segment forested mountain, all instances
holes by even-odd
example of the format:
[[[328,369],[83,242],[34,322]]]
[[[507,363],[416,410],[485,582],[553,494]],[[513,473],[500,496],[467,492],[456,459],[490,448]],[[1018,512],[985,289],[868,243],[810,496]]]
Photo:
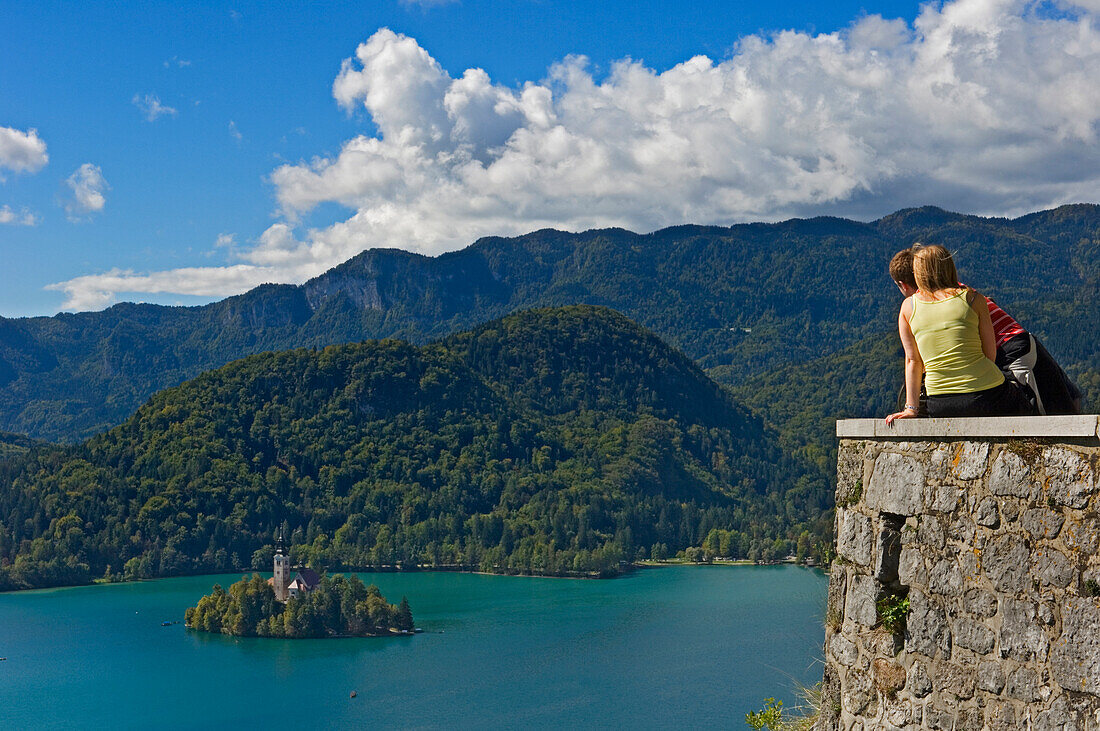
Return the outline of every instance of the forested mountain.
[[[24,453],[32,447],[45,445],[47,443],[30,438],[23,435],[4,432],[0,432],[0,458],[14,454],[19,454]]]
[[[847,373],[835,371],[873,354],[860,348],[893,335],[899,297],[886,278],[885,265],[894,251],[917,240],[945,244],[957,253],[965,281],[987,292],[1045,340],[1048,349],[1088,388],[1093,409],[1097,407],[1098,339],[1079,323],[1097,321],[1100,280],[1100,206],[1073,205],[1009,220],[958,215],[933,208],[905,210],[869,224],[832,218],[720,227],[681,226],[641,235],[615,229],[572,234],[546,230],[513,239],[485,238],[458,252],[430,258],[395,250],[369,250],[302,286],[268,285],[207,306],[186,308],[122,304],[101,312],[0,320],[0,429],[71,442],[120,423],[152,393],[249,353],[396,337],[420,344],[524,308],[582,303],[611,306],[659,334],[721,380],[751,396],[758,383],[771,388],[772,413],[805,415],[804,400],[819,400],[828,384],[846,381]],[[891,390],[830,402],[828,417],[881,414],[880,404],[893,399]],[[777,368],[793,375],[801,365],[821,374],[807,388],[787,387],[768,374]],[[874,383],[884,382],[877,364],[871,364]]]
[[[292,560],[330,569],[427,565],[552,574],[616,573],[625,561],[666,555],[704,544],[736,556],[766,558],[809,549],[810,535],[822,535],[829,525],[826,477],[783,451],[760,421],[681,353],[621,315],[604,308],[577,306],[522,312],[422,347],[395,340],[258,354],[236,361],[155,395],[123,424],[78,446],[40,446],[0,461],[0,589],[78,583],[100,576],[140,577],[270,566],[274,534],[281,530],[290,539]]]

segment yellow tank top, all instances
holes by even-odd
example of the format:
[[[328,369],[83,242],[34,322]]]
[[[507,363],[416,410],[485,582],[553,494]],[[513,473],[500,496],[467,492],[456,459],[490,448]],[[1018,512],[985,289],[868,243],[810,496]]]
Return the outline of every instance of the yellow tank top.
[[[933,302],[920,301],[916,295],[912,297],[912,311],[909,324],[925,367],[925,388],[929,395],[971,393],[999,386],[1004,380],[1004,376],[994,362],[985,357],[981,345],[978,316],[966,300],[966,289],[956,295]]]

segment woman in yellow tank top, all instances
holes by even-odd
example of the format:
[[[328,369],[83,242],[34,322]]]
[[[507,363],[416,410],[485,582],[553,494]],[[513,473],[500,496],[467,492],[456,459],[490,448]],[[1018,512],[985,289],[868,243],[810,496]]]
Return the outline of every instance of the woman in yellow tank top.
[[[922,374],[927,394],[927,409],[930,416],[972,416],[1021,415],[1035,413],[1026,398],[1013,382],[1006,379],[995,363],[996,343],[985,296],[959,285],[957,272],[950,253],[943,246],[933,245],[917,249],[912,259],[918,292],[905,300],[899,314],[898,327],[905,353],[906,408],[887,417],[887,422],[917,416]]]

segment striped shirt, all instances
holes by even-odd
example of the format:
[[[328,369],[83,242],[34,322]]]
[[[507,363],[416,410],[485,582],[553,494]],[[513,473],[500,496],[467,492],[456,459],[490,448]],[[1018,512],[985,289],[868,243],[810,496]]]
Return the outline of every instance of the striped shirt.
[[[996,340],[998,346],[1003,345],[1006,341],[1015,336],[1026,332],[1016,321],[997,305],[991,299],[987,298],[988,307],[991,318]]]
[[[1001,346],[1008,340],[1017,335],[1026,333],[1025,329],[1002,309],[991,299],[986,297],[997,346]],[[966,287],[961,282],[960,287]]]

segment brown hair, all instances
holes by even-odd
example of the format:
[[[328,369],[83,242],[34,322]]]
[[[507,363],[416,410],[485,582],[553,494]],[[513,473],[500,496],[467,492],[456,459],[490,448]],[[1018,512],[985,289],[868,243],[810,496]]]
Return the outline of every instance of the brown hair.
[[[915,280],[918,286],[922,291],[931,292],[947,289],[954,289],[959,287],[958,274],[951,254],[945,247],[938,245],[914,246],[913,251],[913,271]]]
[[[915,289],[917,287],[913,272],[913,249],[909,248],[897,252],[890,261],[889,266],[889,274],[894,281],[911,287]]]

